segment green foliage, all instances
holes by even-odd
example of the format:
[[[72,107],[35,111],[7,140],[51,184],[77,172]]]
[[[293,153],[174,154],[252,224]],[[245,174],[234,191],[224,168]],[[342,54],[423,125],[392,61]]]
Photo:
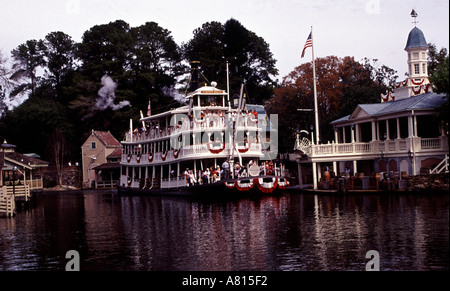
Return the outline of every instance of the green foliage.
[[[437,60],[435,68],[431,71],[430,75],[431,82],[433,85],[435,92],[445,94],[446,101],[443,105],[439,110],[437,118],[448,137],[449,131],[449,102],[450,88],[449,73],[450,69],[449,62],[449,56],[446,51],[441,50],[443,53],[439,59]]]
[[[214,78],[213,80],[217,82],[219,87],[226,88],[226,60],[229,64],[230,82],[230,96],[239,92],[241,83],[245,82],[250,101],[252,104],[262,104],[272,97],[275,81],[272,79],[278,72],[275,66],[276,61],[270,51],[269,46],[263,39],[247,29],[238,21],[234,19],[230,19],[223,25],[218,22],[212,22],[206,23],[194,31],[194,37],[187,43],[183,47],[186,59],[190,61],[200,61],[201,72],[207,78]]]

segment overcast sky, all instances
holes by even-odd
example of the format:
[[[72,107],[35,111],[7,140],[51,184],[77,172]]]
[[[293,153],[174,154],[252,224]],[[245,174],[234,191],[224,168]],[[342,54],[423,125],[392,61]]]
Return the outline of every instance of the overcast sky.
[[[229,0],[223,1],[207,0],[40,0],[0,0],[2,15],[0,19],[0,50],[9,57],[11,50],[30,39],[43,39],[48,32],[61,31],[71,36],[77,42],[81,41],[82,34],[94,25],[103,24],[120,19],[125,21],[132,26],[138,26],[152,20],[171,32],[176,42],[180,44],[191,39],[193,30],[210,21],[226,22],[229,18],[235,18],[246,28],[261,37],[268,43],[277,63],[280,80],[300,64],[311,61],[311,50],[309,49],[304,58],[300,58],[303,47],[312,25],[314,36],[314,50],[316,58],[334,55],[339,57],[352,56],[359,61],[366,57],[373,59],[379,59],[379,63],[386,65],[398,71],[399,79],[404,79],[404,74],[407,70],[406,55],[404,49],[409,31],[414,27],[410,13],[414,7],[419,16],[417,26],[424,32],[427,42],[435,43],[438,49],[449,46],[449,0],[443,0],[344,0],[340,1],[318,0]]]

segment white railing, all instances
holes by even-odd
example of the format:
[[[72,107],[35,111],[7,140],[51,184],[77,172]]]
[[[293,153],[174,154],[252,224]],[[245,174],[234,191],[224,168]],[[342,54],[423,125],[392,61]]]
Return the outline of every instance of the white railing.
[[[414,151],[432,151],[437,150],[448,151],[447,137],[442,137],[436,138],[413,138],[379,141],[375,141],[363,143],[361,142],[347,143],[311,145],[312,152],[312,156],[316,157],[336,155],[341,155],[346,156],[356,154],[380,154],[381,152],[388,153],[406,153],[409,149],[414,148]]]
[[[39,179],[27,180],[26,182],[29,186],[31,191],[32,190],[39,189],[43,189],[43,179],[41,178]]]
[[[197,157],[203,155],[214,155],[211,150],[219,150],[218,154],[228,154],[229,152],[228,145],[222,150],[223,147],[217,147],[211,146],[211,147],[207,144],[198,144],[194,145],[183,147],[177,152],[172,149],[164,152],[158,152],[150,154],[143,154],[139,155],[133,154],[122,154],[122,162],[125,163],[137,165],[142,164],[160,163],[167,162],[173,162],[178,160],[182,158],[192,158]],[[241,151],[241,155],[245,155],[258,156],[262,154],[261,148],[261,144],[257,143],[251,143],[249,147],[248,146],[240,146],[236,147]],[[237,153],[234,155],[237,156]]]
[[[8,186],[4,186],[3,189],[3,194],[6,195],[10,195],[14,197],[16,199],[21,198],[26,201],[28,201],[29,200],[31,196],[30,187],[27,183],[26,185],[21,184],[21,185]]]
[[[138,131],[131,134],[128,131],[125,136],[125,142],[136,142],[147,141],[193,131],[223,131],[225,127],[225,118],[216,114],[207,114],[202,120],[185,121],[181,126],[170,126],[163,129],[151,128],[146,130]],[[258,127],[258,123],[256,119],[245,116],[240,116],[236,128],[246,128],[252,131],[257,131]]]
[[[185,176],[180,176],[178,177],[170,178],[166,178],[162,179],[161,188],[172,188],[183,187],[187,185]]]
[[[433,169],[430,172],[430,174],[438,174],[443,172],[448,173],[449,171],[448,167],[449,161],[449,157],[447,154],[444,159]]]
[[[6,194],[7,190],[5,185],[4,187],[0,187],[0,214],[13,217],[15,210],[15,200],[13,195],[8,195]]]
[[[439,138],[422,138],[421,141],[421,148],[424,149],[437,149],[441,148],[441,139]]]
[[[95,181],[95,188],[113,188],[117,185],[119,184],[120,180],[110,180],[108,181]]]

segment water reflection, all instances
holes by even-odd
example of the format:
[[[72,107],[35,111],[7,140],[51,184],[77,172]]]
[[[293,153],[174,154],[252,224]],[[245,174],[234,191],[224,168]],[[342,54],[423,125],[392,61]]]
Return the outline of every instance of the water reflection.
[[[81,270],[300,270],[365,270],[366,259],[365,255],[368,250],[377,250],[380,254],[380,270],[448,270],[449,261],[448,246],[449,215],[448,196],[440,195],[396,195],[388,196],[368,195],[330,196],[287,194],[276,197],[222,201],[205,201],[180,198],[142,197],[121,197],[113,192],[98,192],[87,191],[69,194],[41,194],[36,205],[10,219],[0,219],[0,270],[64,270],[66,262],[65,253],[72,249],[80,252]]]

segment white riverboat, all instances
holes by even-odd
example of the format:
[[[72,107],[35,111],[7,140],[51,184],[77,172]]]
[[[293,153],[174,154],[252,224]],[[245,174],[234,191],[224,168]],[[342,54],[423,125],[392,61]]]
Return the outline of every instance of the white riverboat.
[[[287,186],[283,166],[273,161],[276,155],[270,146],[274,141],[270,142],[271,133],[267,125],[268,119],[265,115],[263,106],[246,104],[242,91],[239,97],[231,101],[227,92],[216,87],[216,82],[197,88],[193,82],[195,87],[191,87],[191,93],[186,96],[186,105],[155,115],[141,116],[139,127],[134,128],[130,119],[130,130],[126,134],[122,142],[123,150],[121,161],[121,177],[119,191],[124,194],[165,195],[205,194],[209,195],[235,193],[273,193]],[[192,80],[196,80],[194,67]]]

